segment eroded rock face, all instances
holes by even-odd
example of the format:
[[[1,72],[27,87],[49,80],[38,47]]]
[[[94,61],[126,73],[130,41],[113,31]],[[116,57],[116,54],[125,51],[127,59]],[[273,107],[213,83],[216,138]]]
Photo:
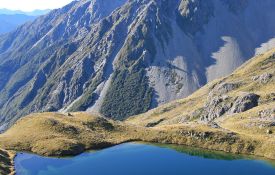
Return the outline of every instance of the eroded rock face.
[[[226,114],[240,113],[248,110],[254,107],[258,106],[259,95],[252,93],[244,93],[243,95],[239,96],[234,99],[233,98],[226,95],[223,95],[213,96],[213,94],[210,94],[206,103],[201,113],[200,114],[200,121],[205,122],[209,122],[214,120],[217,118],[222,116]],[[222,87],[224,86],[220,86],[218,87]]]
[[[225,95],[224,96],[220,96],[210,97],[205,105],[204,110],[200,119],[201,121],[206,122],[212,121],[217,118],[220,117],[226,113],[232,107],[232,103],[230,101],[229,97]]]
[[[245,94],[241,96],[236,98],[231,109],[231,113],[238,113],[246,111],[252,108],[257,106],[258,105],[258,101],[260,96],[256,94],[252,93],[248,93],[246,94]]]
[[[213,0],[208,0],[206,4],[203,0],[181,0],[181,2],[178,9],[180,13],[178,17],[178,21],[180,25],[184,30],[187,33],[193,34],[203,29],[203,25],[207,23],[214,14],[214,5],[212,1]]]
[[[273,75],[269,73],[265,73],[259,76],[256,76],[252,77],[252,80],[258,82],[262,84],[265,84],[272,80]]]

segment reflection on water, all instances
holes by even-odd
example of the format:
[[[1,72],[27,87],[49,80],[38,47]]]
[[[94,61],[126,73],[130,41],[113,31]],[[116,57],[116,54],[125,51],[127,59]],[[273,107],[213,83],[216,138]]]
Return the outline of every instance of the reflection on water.
[[[236,154],[228,153],[221,151],[205,150],[207,149],[196,148],[188,146],[179,145],[169,144],[150,144],[153,145],[160,147],[172,149],[178,152],[190,155],[190,156],[194,156],[201,157],[207,159],[226,160],[236,160],[240,159],[251,160],[261,159],[260,160],[264,161],[274,167],[275,167],[275,160],[267,159],[262,157],[258,157],[250,155]]]
[[[182,146],[157,144],[133,143],[129,143],[94,152],[87,152],[75,157],[61,158],[53,158],[43,157],[31,154],[25,153],[18,154],[15,160],[17,175],[75,175],[79,174],[84,175],[152,175],[156,174],[161,175],[173,174],[174,175],[221,175],[219,174],[228,175],[236,174],[249,175],[257,175],[261,174],[268,175],[275,175],[275,167],[265,161],[260,160],[256,160],[251,157],[229,154],[221,152],[211,151]]]

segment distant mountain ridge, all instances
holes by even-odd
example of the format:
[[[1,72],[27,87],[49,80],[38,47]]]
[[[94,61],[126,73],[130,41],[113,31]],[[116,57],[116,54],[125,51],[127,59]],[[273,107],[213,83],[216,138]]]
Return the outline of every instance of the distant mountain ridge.
[[[15,29],[19,26],[25,23],[33,20],[38,16],[43,15],[49,12],[51,10],[35,10],[31,12],[25,12],[18,10],[0,9],[0,34],[4,34],[5,33],[10,32]]]
[[[6,33],[11,31],[15,29],[20,25],[24,24],[26,22],[34,20],[37,17],[33,16],[29,16],[22,14],[6,15],[8,14],[0,14],[0,34]]]
[[[42,10],[36,10],[29,12],[27,12],[19,10],[13,10],[2,8],[4,9],[0,9],[0,14],[13,15],[17,14],[21,14],[31,16],[38,16],[43,15],[51,11],[50,9]]]
[[[211,0],[207,1],[199,0],[129,0],[117,0],[110,3],[105,0],[81,1],[75,1],[60,9],[54,10],[30,23],[23,25],[15,31],[0,37],[0,124],[4,130],[22,116],[36,111],[92,111],[116,119],[124,119],[130,116],[144,112],[159,105],[188,95],[211,80],[228,74],[252,56],[263,52],[275,46],[275,33],[274,12],[275,0],[264,0],[260,2],[256,0]]]

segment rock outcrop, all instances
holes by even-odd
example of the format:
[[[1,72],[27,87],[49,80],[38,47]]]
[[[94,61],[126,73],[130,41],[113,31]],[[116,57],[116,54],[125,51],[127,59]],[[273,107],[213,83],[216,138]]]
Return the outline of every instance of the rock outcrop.
[[[245,93],[239,96],[234,99],[233,98],[226,95],[213,96],[212,92],[210,96],[209,96],[207,101],[204,107],[202,112],[200,113],[201,115],[200,120],[205,122],[209,122],[227,113],[229,114],[238,113],[244,112],[254,107],[258,106],[259,95],[252,93]],[[229,87],[231,87],[231,88],[222,88],[221,94],[230,91],[228,90],[232,88],[232,83]],[[223,83],[218,87],[226,87]]]
[[[207,103],[206,103],[202,113],[201,114],[200,120],[206,122],[212,121],[217,118],[223,115],[228,111],[229,111],[232,106],[232,101],[231,103],[229,97],[224,95],[225,96],[218,96],[212,97],[209,99],[208,99]]]
[[[252,77],[252,80],[255,81],[259,82],[260,83],[264,83],[262,84],[267,83],[272,79],[272,74],[268,73],[264,73],[264,74],[257,76]]]
[[[260,96],[256,94],[252,93],[247,93],[245,94],[240,96],[236,98],[233,104],[230,112],[233,113],[240,113],[248,110],[254,107],[258,106],[258,100]]]

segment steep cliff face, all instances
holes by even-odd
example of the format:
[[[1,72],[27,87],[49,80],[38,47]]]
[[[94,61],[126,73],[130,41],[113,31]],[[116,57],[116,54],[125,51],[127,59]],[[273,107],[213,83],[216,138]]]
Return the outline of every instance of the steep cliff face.
[[[188,95],[212,79],[228,74],[247,59],[268,49],[275,46],[275,26],[273,22],[275,1],[267,0],[259,2],[255,0],[248,1],[244,0],[240,3],[236,1],[218,0],[205,1],[201,0],[177,0],[173,1],[165,0],[115,0],[110,3],[105,0],[75,1],[61,9],[55,10],[29,24],[19,27],[16,31],[0,37],[0,121],[3,129],[22,116],[35,111],[89,111],[98,112],[108,117],[120,119],[143,112],[159,105]]]

